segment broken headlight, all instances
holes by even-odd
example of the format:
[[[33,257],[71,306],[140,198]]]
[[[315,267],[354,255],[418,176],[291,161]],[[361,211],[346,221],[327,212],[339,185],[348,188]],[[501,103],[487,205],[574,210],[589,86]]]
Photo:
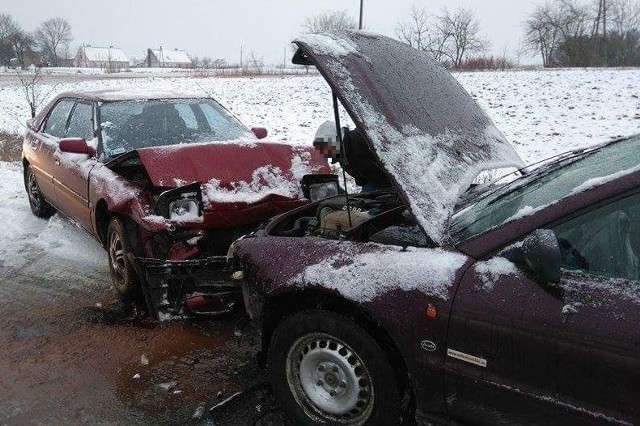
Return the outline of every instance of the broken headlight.
[[[173,220],[179,220],[183,218],[190,217],[195,217],[199,216],[199,206],[197,200],[190,198],[184,198],[170,202],[169,207],[169,218]]]
[[[312,175],[307,175],[303,176],[301,184],[304,196],[308,199],[313,202],[340,194],[340,188],[338,182],[338,178],[336,175],[326,174],[314,174]]]
[[[179,221],[199,217],[201,214],[202,196],[199,182],[192,184],[165,191],[157,198],[155,210],[157,214],[169,219]]]

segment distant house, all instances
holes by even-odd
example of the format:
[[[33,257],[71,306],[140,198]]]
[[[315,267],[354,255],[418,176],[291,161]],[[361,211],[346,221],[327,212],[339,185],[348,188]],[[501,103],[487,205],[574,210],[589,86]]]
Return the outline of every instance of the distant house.
[[[161,49],[148,49],[146,60],[145,60],[147,67],[156,68],[192,68],[192,62],[188,54],[184,50],[174,49]]]
[[[108,47],[101,47],[83,46],[79,48],[74,60],[74,65],[77,67],[88,68],[98,68],[113,72],[129,67],[129,59],[124,52],[120,49],[112,46]]]

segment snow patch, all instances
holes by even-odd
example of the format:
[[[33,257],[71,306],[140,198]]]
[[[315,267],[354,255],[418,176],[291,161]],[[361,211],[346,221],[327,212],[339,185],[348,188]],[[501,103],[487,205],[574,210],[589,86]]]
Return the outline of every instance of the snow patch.
[[[600,177],[592,178],[586,181],[572,190],[570,194],[576,194],[593,188],[614,180],[618,178],[635,172],[640,169],[640,166],[635,168],[629,169],[621,171],[605,176]]]
[[[345,56],[351,53],[355,53],[356,49],[354,45],[343,39],[336,40],[326,34],[306,34],[297,38],[297,41],[307,44],[312,47],[313,50],[319,54],[323,55],[340,56]]]
[[[289,198],[300,198],[300,189],[297,183],[293,182],[285,176],[280,168],[271,166],[262,166],[252,172],[252,178],[250,182],[244,181],[239,181],[230,183],[230,188],[222,187],[219,179],[213,179],[202,185],[202,189],[203,201],[205,208],[210,208],[211,204],[216,203],[255,203],[271,195],[277,195]]]
[[[391,288],[396,288],[406,291],[415,290],[447,301],[450,288],[453,284],[456,271],[466,262],[466,256],[440,249],[427,249],[409,248],[405,251],[399,248],[387,247],[382,251],[352,255],[353,245],[345,243],[338,253],[319,263],[306,268],[306,270],[292,279],[296,284],[309,285],[321,283],[327,288],[336,290],[346,298],[359,301],[370,301]]]
[[[497,256],[485,261],[477,262],[474,267],[476,274],[480,279],[482,283],[482,289],[488,292],[492,291],[496,282],[504,275],[517,275],[519,271],[516,265],[503,257]]]

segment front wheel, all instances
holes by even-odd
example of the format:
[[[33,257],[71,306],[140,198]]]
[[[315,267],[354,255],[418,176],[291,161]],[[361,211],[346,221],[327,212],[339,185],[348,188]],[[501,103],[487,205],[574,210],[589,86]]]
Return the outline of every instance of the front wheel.
[[[31,210],[34,215],[40,218],[49,218],[55,213],[55,209],[46,201],[37,182],[35,174],[31,166],[27,166],[25,173],[25,185]]]
[[[109,224],[107,232],[107,249],[108,253],[109,267],[113,284],[116,290],[123,299],[132,299],[139,290],[139,281],[136,271],[129,258],[131,250],[128,238],[122,221],[118,218],[113,218]]]
[[[269,353],[269,373],[271,382],[284,407],[299,423],[308,425],[327,424],[362,425],[367,424],[397,424],[401,417],[401,394],[394,371],[384,351],[373,337],[351,319],[327,311],[311,310],[298,313],[285,319],[277,328],[272,338]]]

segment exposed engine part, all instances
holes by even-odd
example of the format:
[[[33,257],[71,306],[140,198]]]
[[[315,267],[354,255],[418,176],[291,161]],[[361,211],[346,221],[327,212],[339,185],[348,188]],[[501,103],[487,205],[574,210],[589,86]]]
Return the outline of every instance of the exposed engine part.
[[[343,231],[359,225],[370,219],[371,217],[368,213],[357,211],[353,211],[349,212],[345,210],[333,210],[329,207],[325,207],[320,214],[320,226],[323,231],[328,233],[334,231]]]
[[[344,196],[333,197],[295,210],[275,219],[272,223],[267,226],[266,231],[269,235],[294,237],[313,236],[334,239],[341,239],[365,242],[370,241],[386,244],[398,245],[403,247],[410,246],[424,247],[434,245],[416,224],[414,219],[407,211],[406,206],[399,200],[395,194],[387,192],[370,193],[351,196],[349,201],[350,211],[347,211],[346,200]]]

